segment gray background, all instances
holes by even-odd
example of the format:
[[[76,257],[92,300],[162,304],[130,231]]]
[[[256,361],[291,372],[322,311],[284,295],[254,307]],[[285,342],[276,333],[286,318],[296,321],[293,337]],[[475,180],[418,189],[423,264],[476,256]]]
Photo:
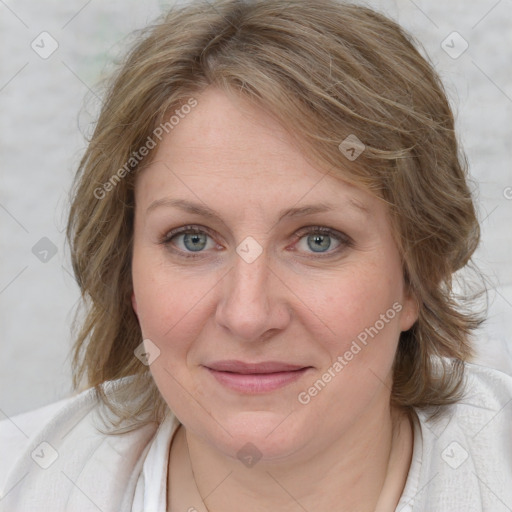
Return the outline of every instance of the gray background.
[[[113,68],[113,64],[132,39],[126,38],[132,30],[143,27],[173,2],[131,0],[106,2],[75,0],[16,1],[0,0],[0,325],[1,329],[0,388],[0,418],[33,409],[67,396],[70,392],[70,325],[79,292],[70,271],[69,255],[64,242],[64,230],[71,180],[85,145],[84,134],[90,133],[102,90],[97,86]],[[511,120],[512,114],[512,0],[481,0],[470,2],[462,0],[390,0],[366,2],[396,19],[420,41],[439,71],[454,107],[461,141],[469,158],[483,231],[483,241],[475,259],[489,279],[489,318],[477,338],[478,362],[512,373],[512,350],[509,332],[512,325],[512,232],[510,225],[512,214]],[[47,31],[58,44],[57,50],[45,60],[30,45],[42,45],[40,33]],[[456,35],[446,39],[455,30],[469,45],[466,51],[456,58],[465,43]],[[450,56],[442,48],[443,40],[452,47]],[[45,40],[44,52],[50,48],[50,38]]]

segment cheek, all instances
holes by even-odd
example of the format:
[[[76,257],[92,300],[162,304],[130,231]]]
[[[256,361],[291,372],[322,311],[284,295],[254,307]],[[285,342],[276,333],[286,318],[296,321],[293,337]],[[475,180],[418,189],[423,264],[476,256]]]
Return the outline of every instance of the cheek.
[[[403,307],[402,302],[403,298],[400,271],[396,272],[392,269],[387,272],[378,266],[365,265],[358,268],[354,267],[350,272],[340,273],[339,278],[331,277],[323,283],[317,281],[314,286],[310,283],[308,301],[312,311],[321,322],[324,334],[316,339],[325,340],[325,344],[331,354],[349,348],[351,342],[359,336],[363,338],[369,329],[377,336],[373,328],[377,327],[379,339],[391,338],[393,342],[400,332],[399,324],[400,312]],[[301,293],[306,293],[305,288]]]
[[[377,396],[386,395],[391,387],[391,372],[400,332],[400,313],[403,309],[403,288],[400,265],[371,264],[367,260],[364,265],[352,267],[350,272],[342,272],[337,280],[333,279],[319,287],[309,287],[315,292],[310,297],[310,303],[315,314],[322,320],[313,336],[317,344],[321,345],[324,356],[322,368],[311,382],[305,383],[301,403],[309,401],[316,411],[331,410],[334,423],[351,411],[356,416]]]
[[[306,382],[299,397],[300,407],[305,407],[305,411],[315,411],[319,414],[328,409],[329,413],[325,419],[325,428],[340,429],[339,422],[350,422],[350,418],[356,417],[378,396],[387,395],[391,387],[391,371],[400,333],[400,313],[403,309],[403,301],[400,269],[396,272],[382,273],[382,269],[365,266],[317,288],[309,288],[315,292],[309,297],[309,304],[316,315],[309,314],[309,319],[318,318],[323,322],[311,322],[310,329],[316,344],[320,346],[324,354],[323,365],[311,381]]]
[[[205,296],[214,284],[205,279],[196,279],[192,281],[189,277],[171,270],[149,254],[147,258],[134,254],[132,269],[134,292],[136,298],[139,322],[144,339],[150,339],[158,348],[160,352],[149,368],[155,382],[167,404],[174,410],[179,411],[190,409],[190,393],[198,397],[201,393],[189,371],[188,359],[193,344],[199,337],[205,321],[209,313],[205,310],[207,306]]]
[[[193,279],[182,272],[177,272],[149,251],[135,252],[132,264],[132,274],[135,298],[137,305],[137,314],[141,328],[143,337],[152,340],[159,348],[164,360],[171,364],[186,357],[187,350],[199,334],[209,313],[207,301],[208,292],[214,287],[216,280],[211,276],[198,277]]]

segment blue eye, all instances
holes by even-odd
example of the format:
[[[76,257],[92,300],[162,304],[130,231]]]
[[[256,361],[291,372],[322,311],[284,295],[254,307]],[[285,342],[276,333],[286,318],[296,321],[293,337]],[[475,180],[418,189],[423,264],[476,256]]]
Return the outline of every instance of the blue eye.
[[[298,240],[296,245],[306,253],[310,253],[308,257],[326,257],[337,256],[345,249],[353,246],[353,242],[351,238],[343,233],[339,232],[327,227],[319,226],[307,226],[294,235]]]
[[[326,227],[316,226],[309,226],[297,232],[294,236],[298,242],[295,245],[303,252],[321,257],[325,254],[325,257],[336,255],[345,248],[352,245],[351,239],[346,235]],[[186,258],[194,258],[201,257],[209,249],[215,248],[216,244],[206,228],[191,225],[193,226],[184,226],[167,233],[162,239],[160,243],[164,245],[176,253]]]
[[[183,252],[185,257],[195,257],[195,254],[187,254],[187,252],[196,253],[205,252],[202,250],[212,247],[207,247],[208,243],[208,238],[211,238],[207,232],[195,226],[186,226],[172,231],[166,235],[162,242],[165,246],[173,245],[177,245],[179,252]],[[182,247],[180,247],[180,238]],[[178,239],[178,243],[174,241]]]
[[[200,251],[205,248],[207,241],[207,235],[203,233],[187,233],[183,235],[183,244],[187,249],[195,252]]]
[[[318,253],[322,253],[327,251],[331,247],[333,238],[331,234],[319,232],[315,232],[317,233],[307,235],[300,238],[299,242],[304,238],[306,241],[308,249],[309,248],[314,252]]]

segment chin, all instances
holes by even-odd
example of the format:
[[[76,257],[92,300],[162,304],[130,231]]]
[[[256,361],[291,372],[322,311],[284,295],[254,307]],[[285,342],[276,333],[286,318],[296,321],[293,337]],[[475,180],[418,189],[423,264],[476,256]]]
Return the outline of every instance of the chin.
[[[242,459],[246,455],[250,457],[261,457],[262,461],[276,461],[284,458],[300,450],[307,442],[293,413],[287,419],[287,414],[264,411],[249,411],[223,415],[222,427],[206,434],[209,443],[234,458]],[[315,430],[310,428],[310,432]]]

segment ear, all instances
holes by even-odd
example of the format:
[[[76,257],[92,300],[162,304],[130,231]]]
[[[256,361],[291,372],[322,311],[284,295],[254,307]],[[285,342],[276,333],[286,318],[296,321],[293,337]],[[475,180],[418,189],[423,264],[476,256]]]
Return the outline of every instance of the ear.
[[[137,302],[135,296],[135,294],[136,293],[132,292],[131,299],[132,307],[136,315],[137,317],[138,315],[137,306]]]
[[[415,294],[411,290],[406,290],[404,295],[403,306],[400,317],[400,331],[406,331],[411,328],[418,318],[419,314],[419,302]]]

